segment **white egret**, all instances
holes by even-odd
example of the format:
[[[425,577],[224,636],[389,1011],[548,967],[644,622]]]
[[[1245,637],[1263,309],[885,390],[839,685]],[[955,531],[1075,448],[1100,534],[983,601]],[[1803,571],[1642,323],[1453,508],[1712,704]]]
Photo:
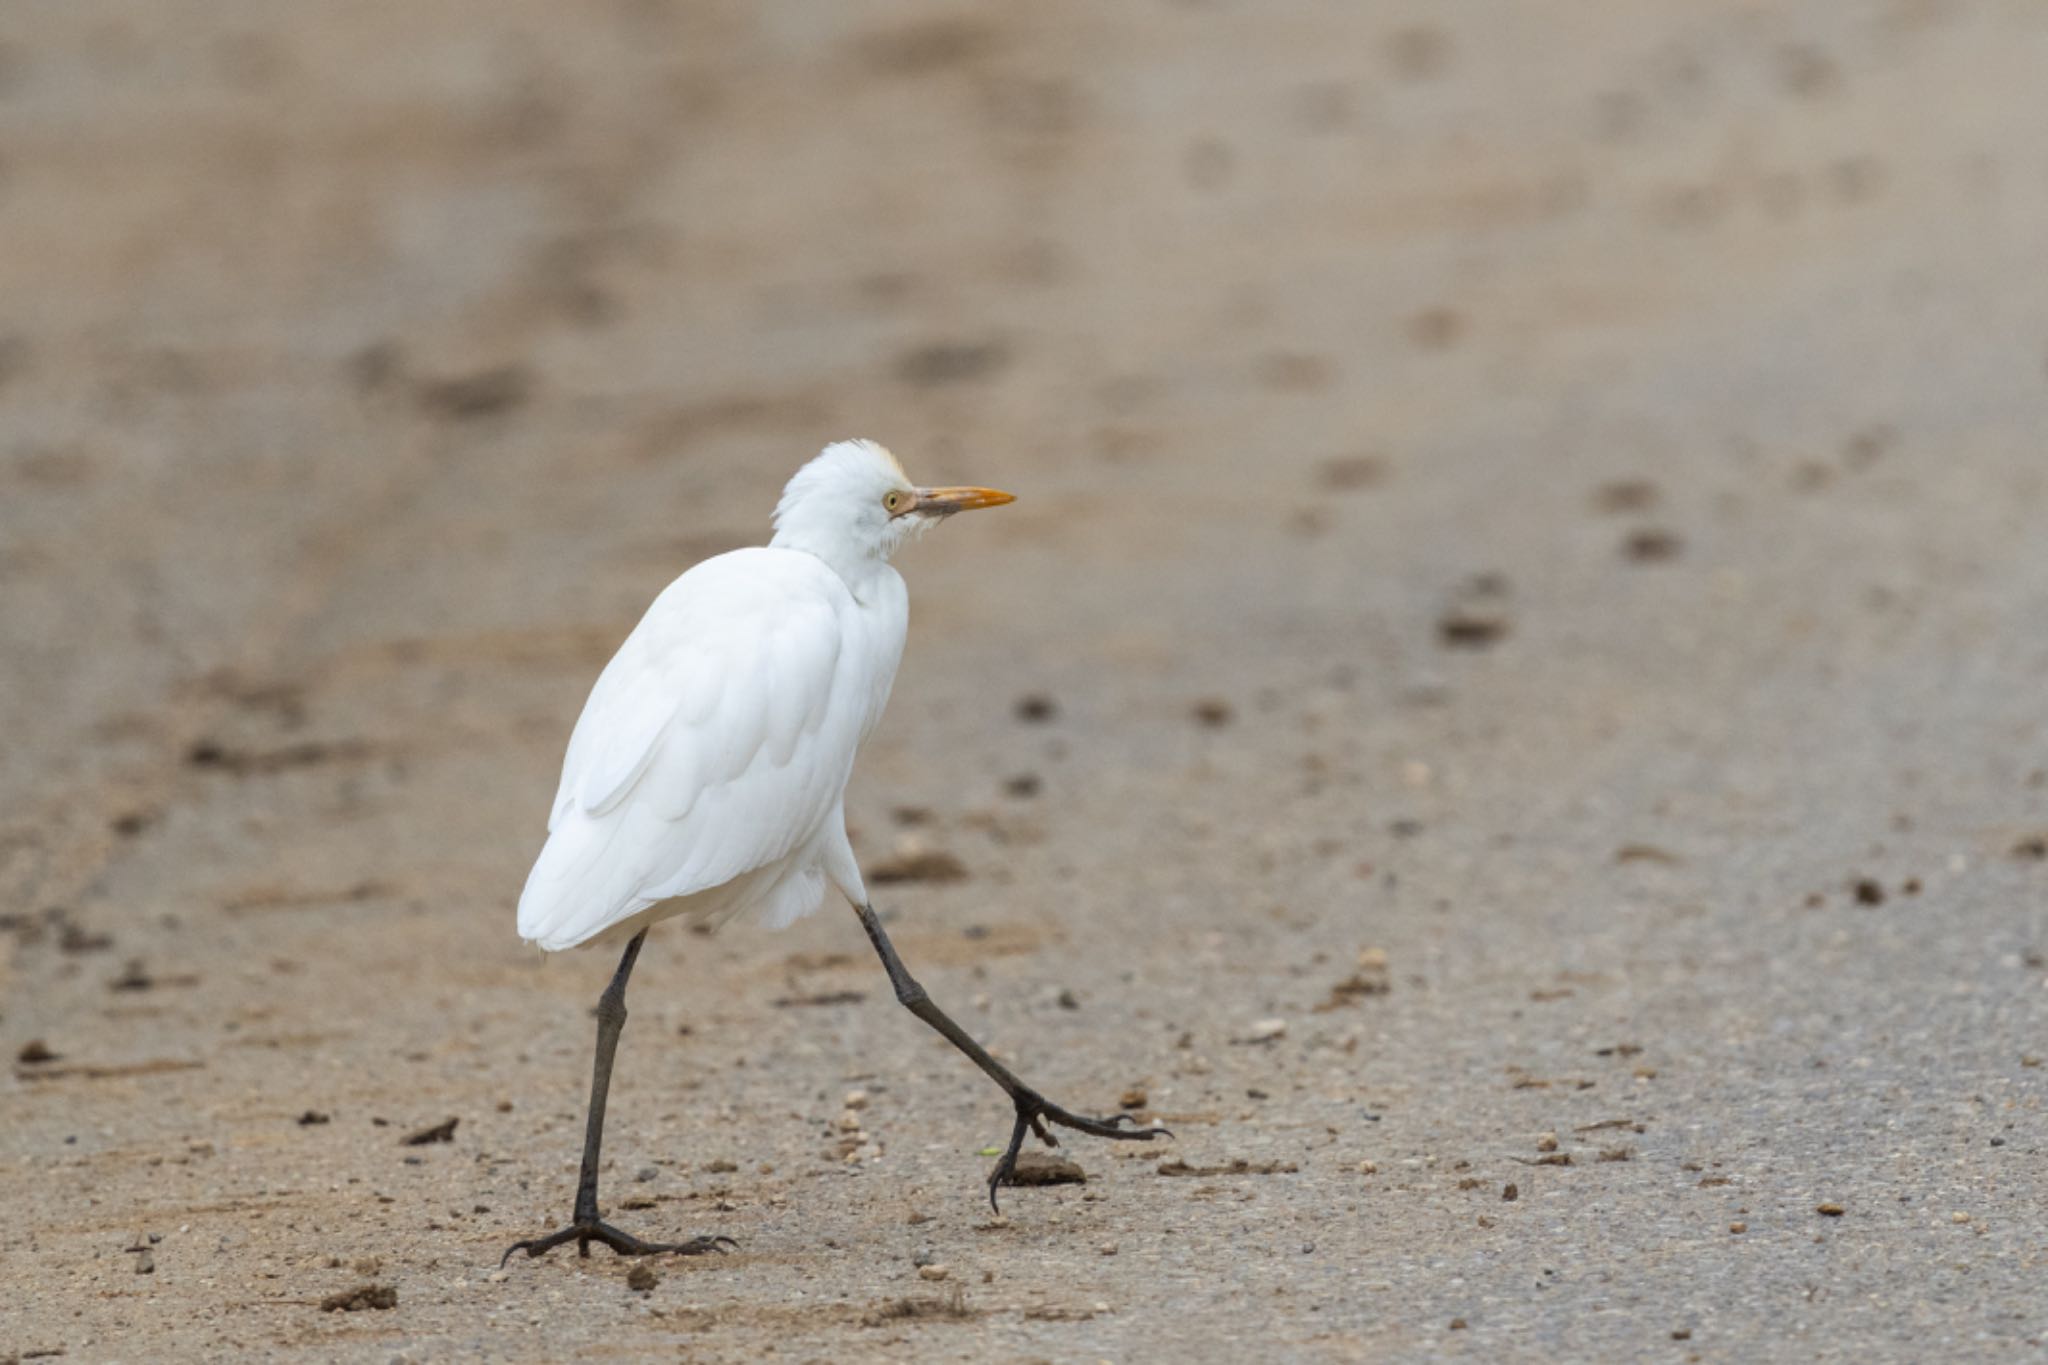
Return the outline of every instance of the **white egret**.
[[[753,910],[775,927],[817,909],[830,883],[853,905],[903,1005],[960,1049],[1004,1089],[1016,1110],[1012,1137],[989,1179],[990,1199],[1012,1173],[1027,1129],[1052,1144],[1048,1123],[1107,1138],[1148,1140],[1164,1130],[1136,1128],[1131,1115],[1087,1118],[1050,1103],[992,1057],[936,1005],[903,966],[870,903],[844,827],[843,799],[858,749],[881,717],[904,644],[909,609],[904,581],[887,561],[897,547],[957,511],[1008,504],[1012,495],[980,487],[916,488],[882,445],[858,439],[830,444],[788,482],[776,510],[770,545],[728,552],[697,564],[660,594],[598,678],[570,739],[545,843],[520,896],[517,923],[522,937],[552,951],[625,936],[624,955],[598,1006],[597,1041],[583,1155],[572,1223],[507,1249],[538,1256],[573,1239],[586,1257],[592,1240],[625,1255],[708,1252],[731,1239],[702,1237],[680,1243],[643,1242],[600,1220],[597,1186],[607,1089],[625,1014],[625,987],[649,927],[672,916],[715,925]]]

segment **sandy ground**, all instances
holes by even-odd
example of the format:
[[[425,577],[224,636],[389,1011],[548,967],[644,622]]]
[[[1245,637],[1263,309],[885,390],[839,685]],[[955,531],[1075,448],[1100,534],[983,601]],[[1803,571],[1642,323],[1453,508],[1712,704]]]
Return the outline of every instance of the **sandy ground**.
[[[0,1036],[0,1354],[68,1359],[2016,1359],[2048,1335],[2048,858],[2048,464],[2047,7],[2016,3],[1523,3],[840,6],[641,0],[284,6],[260,0],[17,0],[0,9]],[[648,599],[695,558],[761,537],[780,480],[826,438],[884,438],[927,480],[993,482],[1022,496],[907,553],[916,621],[894,702],[851,797],[863,857],[949,853],[968,875],[881,887],[901,947],[935,993],[1055,1099],[1159,1115],[1178,1138],[1153,1150],[1072,1142],[1088,1183],[1012,1191],[993,1220],[979,1186],[1008,1114],[992,1087],[896,1007],[850,916],[835,907],[788,932],[655,933],[635,981],[604,1173],[608,1209],[646,1235],[730,1234],[735,1254],[661,1263],[644,1293],[607,1253],[497,1267],[502,1248],[567,1216],[603,953],[548,959],[516,942],[511,915],[582,694]],[[321,1311],[363,1285],[393,1288],[394,1308]]]

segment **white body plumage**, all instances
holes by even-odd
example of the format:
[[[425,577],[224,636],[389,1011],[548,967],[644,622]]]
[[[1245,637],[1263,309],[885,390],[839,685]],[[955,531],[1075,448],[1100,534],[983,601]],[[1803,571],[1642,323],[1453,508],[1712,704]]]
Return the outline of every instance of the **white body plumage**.
[[[778,506],[771,545],[718,555],[691,568],[660,594],[596,682],[570,740],[544,846],[526,882],[517,913],[520,936],[552,951],[639,930],[674,915],[716,924],[753,910],[778,927],[818,908],[829,882],[856,905],[865,903],[865,888],[845,832],[843,797],[858,750],[881,718],[901,655],[908,623],[908,591],[887,557],[901,542],[954,511],[1009,502],[1009,495],[973,488],[915,489],[891,454],[871,441],[833,443],[792,478]]]

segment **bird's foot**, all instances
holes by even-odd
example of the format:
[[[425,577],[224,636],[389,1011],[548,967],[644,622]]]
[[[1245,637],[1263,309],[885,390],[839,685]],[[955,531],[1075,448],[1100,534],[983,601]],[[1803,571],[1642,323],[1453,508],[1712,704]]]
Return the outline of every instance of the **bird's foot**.
[[[641,1256],[659,1254],[692,1255],[724,1252],[726,1248],[739,1245],[732,1238],[723,1236],[702,1236],[680,1243],[644,1242],[594,1217],[580,1220],[543,1237],[520,1241],[508,1248],[501,1259],[501,1269],[513,1254],[524,1251],[529,1258],[537,1258],[570,1241],[578,1242],[579,1256],[588,1257],[590,1242],[599,1242],[622,1256]]]
[[[996,1191],[1002,1184],[1011,1183],[1026,1133],[1033,1133],[1048,1146],[1058,1146],[1058,1139],[1046,1125],[1050,1124],[1103,1138],[1127,1141],[1147,1141],[1172,1134],[1161,1126],[1137,1127],[1139,1120],[1132,1114],[1120,1113],[1104,1118],[1095,1118],[1072,1113],[1027,1089],[1013,1095],[1017,1116],[1011,1140],[989,1176],[989,1191],[992,1208],[1000,1212]]]

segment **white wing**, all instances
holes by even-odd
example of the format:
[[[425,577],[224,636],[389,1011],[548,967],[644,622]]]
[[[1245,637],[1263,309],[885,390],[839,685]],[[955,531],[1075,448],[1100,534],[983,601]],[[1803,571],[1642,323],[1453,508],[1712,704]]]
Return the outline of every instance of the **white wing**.
[[[664,591],[603,671],[572,734],[544,848],[521,896],[517,923],[522,937],[554,950],[580,943],[659,901],[698,894],[785,859],[805,845],[837,809],[866,725],[893,677],[895,657],[875,661],[852,596],[836,573],[810,554],[749,548],[697,564]]]

